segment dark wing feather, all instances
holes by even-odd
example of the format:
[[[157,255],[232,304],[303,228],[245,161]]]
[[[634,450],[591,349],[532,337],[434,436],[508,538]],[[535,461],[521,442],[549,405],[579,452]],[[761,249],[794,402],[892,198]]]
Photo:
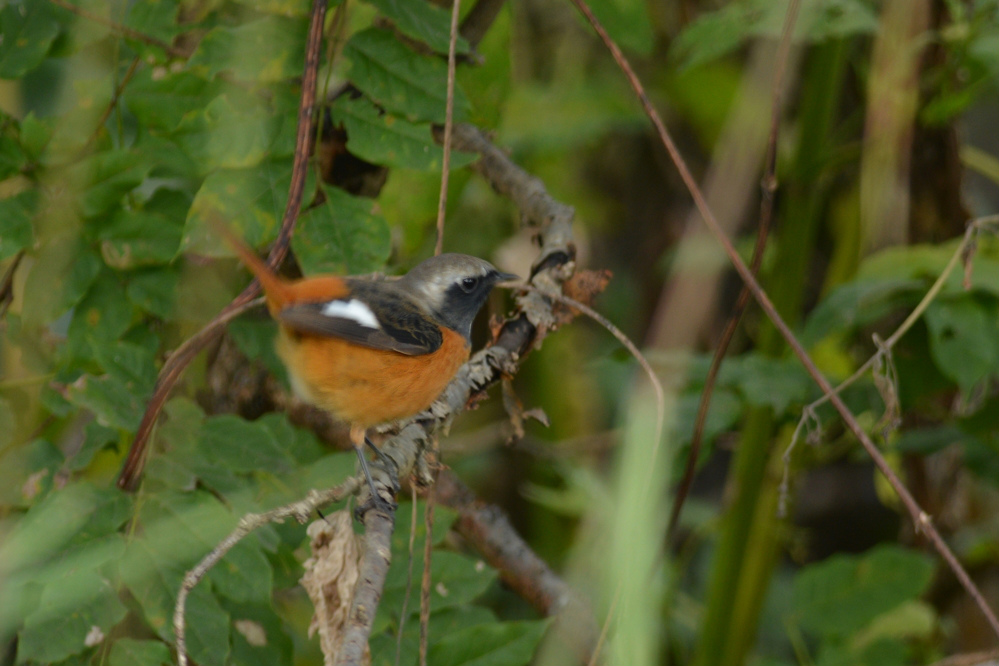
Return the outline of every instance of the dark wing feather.
[[[329,302],[298,303],[282,309],[277,316],[281,323],[299,333],[319,336],[340,338],[356,344],[374,349],[395,351],[407,355],[420,355],[432,353],[442,346],[443,337],[439,328],[422,310],[404,295],[392,289],[387,289],[385,283],[371,283],[360,281],[351,281],[351,296],[342,300],[356,299],[364,303],[374,313],[380,325],[380,329],[366,326],[351,318],[325,315],[323,310]]]

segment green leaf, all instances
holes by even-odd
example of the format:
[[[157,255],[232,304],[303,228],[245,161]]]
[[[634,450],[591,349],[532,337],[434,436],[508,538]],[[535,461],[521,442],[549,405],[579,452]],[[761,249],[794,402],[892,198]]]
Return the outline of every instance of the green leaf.
[[[323,187],[325,198],[323,203],[308,210],[301,217],[296,232],[292,239],[292,247],[303,271],[307,275],[327,273],[342,274],[357,274],[373,272],[383,269],[392,248],[388,223],[377,211],[377,203],[373,200],[353,196],[337,188]]]
[[[431,608],[433,612],[466,604],[479,597],[496,580],[497,572],[483,562],[457,553],[435,550],[432,555],[431,564]],[[397,566],[391,568],[387,576],[381,604],[387,614],[398,614],[402,608],[406,589],[407,567]],[[413,571],[421,571],[423,566],[422,554],[414,555],[413,562]],[[408,607],[411,613],[417,613],[419,604],[411,601]],[[382,629],[377,622],[373,631]],[[382,621],[387,623],[387,617],[380,615]]]
[[[270,373],[288,386],[286,370],[275,349],[275,342],[277,331],[277,324],[271,318],[261,319],[243,317],[230,323],[228,327],[228,333],[239,348],[248,358],[261,361]]]
[[[305,17],[310,15],[310,2],[307,0],[234,0],[239,4],[253,9],[260,12],[274,14],[291,17]],[[327,5],[327,12],[341,4],[341,0],[334,0]]]
[[[275,438],[294,459],[299,464],[310,464],[322,457],[325,452],[325,447],[321,445],[315,434],[310,430],[292,425],[285,412],[266,414],[256,421],[268,429]]]
[[[269,150],[282,124],[282,119],[266,108],[257,96],[233,91],[216,97],[204,108],[192,112],[185,117],[178,129],[181,145],[190,156],[206,172],[218,169],[236,169],[252,167],[260,163],[270,154]]]
[[[220,415],[208,419],[203,426],[198,438],[198,447],[204,459],[212,465],[221,466],[235,473],[246,473],[263,470],[275,471],[288,470],[294,465],[294,461],[282,445],[268,428],[261,424],[247,421],[234,415]]]
[[[179,0],[142,0],[129,4],[125,17],[124,24],[141,34],[153,37],[167,43],[171,42],[174,37],[185,29],[178,23]],[[162,54],[162,50],[157,47],[150,47],[150,52]]]
[[[728,361],[723,365],[720,374],[720,382],[737,388],[749,404],[772,407],[777,414],[783,414],[791,404],[806,402],[812,391],[812,381],[796,359],[771,359],[755,353],[750,353]]]
[[[466,628],[498,622],[496,616],[489,610],[483,607],[474,605],[446,609],[431,614],[429,625],[429,640],[431,645],[442,638]],[[372,666],[396,666],[397,632],[396,628],[391,628],[384,631],[372,634],[370,642]],[[419,622],[409,620],[404,626],[399,663],[408,664],[418,663],[420,630]]]
[[[143,393],[138,393],[128,384],[114,377],[106,375],[97,377],[90,375],[84,375],[67,387],[67,399],[72,403],[93,413],[100,425],[113,428],[119,428],[133,433],[137,430],[143,414],[147,396]]]
[[[44,59],[60,31],[60,27],[53,14],[49,3],[26,0],[21,2],[8,2],[0,11],[0,78],[16,79],[38,66]]]
[[[228,662],[234,666],[251,666],[293,664],[293,642],[286,632],[284,622],[269,604],[254,605],[243,603],[236,604],[223,600],[223,606],[232,616],[231,633],[232,653]]]
[[[25,324],[31,326],[50,323],[69,309],[79,303],[92,287],[100,272],[102,263],[98,257],[85,246],[81,238],[71,233],[58,235],[45,243],[35,256],[35,261],[27,275],[24,290],[23,313]]]
[[[589,4],[592,11],[612,38],[623,48],[643,56],[650,56],[654,45],[653,21],[649,5],[641,0],[595,0]]]
[[[348,148],[354,154],[370,162],[387,166],[439,172],[442,168],[443,154],[442,148],[434,142],[429,125],[416,125],[397,117],[382,113],[369,101],[363,98],[349,99],[341,97],[332,106],[332,115],[334,123],[343,123],[348,135]],[[476,156],[463,153],[452,153],[451,168],[457,168],[475,160]]]
[[[170,666],[174,663],[170,650],[166,644],[160,641],[152,640],[140,640],[129,638],[121,638],[112,645],[108,660],[109,666]]]
[[[80,203],[81,214],[85,217],[94,217],[120,204],[122,197],[143,182],[151,167],[147,164],[139,152],[128,150],[112,150],[98,153],[82,160],[70,169],[68,176],[75,190],[81,192]]]
[[[84,427],[84,439],[80,449],[69,455],[65,467],[71,471],[81,471],[89,466],[97,452],[113,444],[117,444],[120,438],[117,430],[102,425],[93,420]]]
[[[179,277],[178,271],[173,268],[165,268],[140,271],[130,276],[126,288],[126,296],[134,305],[148,313],[163,319],[169,319],[174,313]]]
[[[445,54],[449,52],[450,34],[450,12],[434,4],[420,0],[367,0],[383,14],[390,19],[401,32],[426,44],[439,53]],[[457,53],[467,53],[469,49],[468,42],[459,35],[456,46]]]
[[[74,483],[50,494],[33,506],[29,511],[6,536],[0,547],[0,573],[6,576],[12,572],[27,571],[48,565],[53,560],[60,557],[68,563],[67,548],[74,543],[83,543],[104,537],[110,532],[118,528],[128,514],[129,498],[121,498],[121,492],[98,488],[86,483]],[[96,559],[102,562],[117,556],[112,553]]]
[[[0,451],[6,451],[8,447],[14,443],[14,435],[17,430],[18,425],[18,421],[10,401],[0,396]]]
[[[437,642],[428,650],[427,661],[437,666],[520,666],[531,662],[535,651],[549,624],[548,620],[530,621],[485,624],[450,633]]]
[[[788,0],[743,0],[731,3],[714,12],[706,13],[688,25],[671,46],[671,55],[680,61],[684,67],[694,67],[730,54],[752,37],[779,38],[788,8]],[[806,42],[820,42],[830,39],[876,32],[879,20],[872,9],[861,0],[812,0],[802,3],[795,26],[795,37]]]
[[[932,302],[926,312],[925,317],[930,336],[930,350],[936,365],[944,375],[955,381],[962,390],[967,391],[981,380],[995,372],[999,361],[999,343],[996,336],[995,323],[999,310],[993,302],[986,303],[968,294],[954,298],[938,299]]]
[[[925,590],[932,577],[933,563],[924,555],[892,545],[883,545],[875,548],[860,556],[835,555],[822,562],[805,567],[794,580],[793,606],[804,627],[822,636],[843,636],[848,635],[868,625],[873,619],[907,601],[913,600]]]
[[[27,114],[21,122],[20,131],[21,145],[28,157],[33,160],[39,160],[51,138],[53,130],[48,120],[37,118],[33,111]]]
[[[27,157],[20,143],[20,131],[19,124],[15,118],[0,110],[0,182],[22,171],[26,165]]]
[[[350,77],[352,82],[377,104],[389,112],[413,122],[426,121],[442,123],[445,118],[447,79],[447,65],[440,59],[416,54],[405,46],[388,31],[372,28],[355,34],[347,43],[345,54],[351,61]],[[463,93],[456,86],[454,104],[454,117],[457,122],[467,116],[469,104]]]
[[[304,63],[305,39],[308,32],[308,24],[306,20],[277,16],[271,16],[236,27],[218,27],[211,30],[200,42],[197,49],[188,62],[188,69],[196,71],[202,68],[211,78],[222,72],[229,72],[238,80],[262,83],[278,82],[300,75]]]
[[[187,636],[189,655],[193,662],[207,666],[224,666],[228,661],[230,650],[229,636],[231,622],[230,617],[221,606],[215,596],[211,594],[206,586],[198,586],[191,593],[186,604],[187,616]]]
[[[230,226],[234,232],[252,246],[257,246],[273,239],[277,233],[287,200],[292,168],[291,160],[267,161],[252,169],[224,170],[211,174],[198,190],[187,217],[181,247],[183,252],[194,252],[211,256],[231,256],[232,252],[211,229],[210,222],[222,221]]]
[[[716,437],[732,428],[737,422],[743,411],[744,405],[733,391],[716,388],[712,396],[711,403],[704,427],[703,440],[710,443]],[[677,443],[683,445],[688,445],[692,439],[694,427],[700,403],[701,396],[700,391],[683,395],[677,402],[677,413],[675,418]]]
[[[30,189],[0,200],[0,261],[10,258],[23,249],[30,248],[34,242],[32,223],[38,200],[38,190]]]
[[[119,600],[116,590],[96,569],[83,567],[57,580],[48,580],[38,606],[25,620],[23,629],[19,632],[18,651],[18,662],[33,661],[41,663],[53,663],[79,653],[105,640],[110,629],[125,617],[127,610]]]
[[[115,342],[127,331],[136,315],[135,308],[123,297],[123,287],[115,275],[105,268],[77,306],[69,327],[69,350],[72,355],[79,358],[90,358],[93,354],[92,343],[103,344]]]
[[[271,598],[273,579],[273,573],[269,562],[265,556],[258,539],[244,539],[234,546],[225,556],[209,573],[213,588],[219,594],[239,603],[267,603]]]
[[[0,457],[0,504],[10,507],[27,507],[50,491],[56,474],[64,461],[63,453],[49,441],[42,439],[37,439],[27,444],[8,449]],[[0,562],[0,570],[6,570],[6,563]],[[0,555],[4,552],[0,547]]]
[[[218,82],[211,82],[192,72],[185,70],[165,73],[157,72],[152,68],[141,68],[123,92],[123,101],[146,130],[160,130],[167,133],[175,133],[186,115],[207,106],[208,102],[218,96],[222,84]]]
[[[119,270],[131,269],[144,266],[168,263],[175,257],[179,247],[182,233],[182,222],[178,219],[151,212],[119,210],[101,226],[98,237],[101,243],[101,253],[106,265]]]
[[[93,357],[105,370],[106,374],[99,376],[84,375],[67,387],[66,396],[70,402],[93,412],[99,424],[132,432],[136,431],[144,411],[145,403],[152,391],[156,377],[155,350],[150,350],[121,340],[113,343],[94,343],[93,348]]]
[[[801,336],[802,343],[810,348],[832,334],[849,332],[877,321],[898,309],[914,304],[923,285],[922,280],[893,278],[889,279],[861,279],[838,287],[819,303],[809,316]]]

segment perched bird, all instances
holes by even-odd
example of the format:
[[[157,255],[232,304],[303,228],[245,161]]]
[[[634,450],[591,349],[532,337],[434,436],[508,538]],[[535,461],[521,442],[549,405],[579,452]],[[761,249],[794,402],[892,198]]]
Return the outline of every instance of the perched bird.
[[[430,407],[469,356],[471,326],[476,315],[496,283],[514,279],[518,276],[500,271],[485,260],[462,254],[444,254],[424,260],[399,280],[377,280],[332,276],[318,276],[294,280],[282,279],[244,243],[228,235],[231,245],[262,286],[270,314],[281,326],[275,347],[286,368],[292,388],[299,397],[350,424],[350,437],[372,492],[373,501],[378,500],[363,452],[368,427],[410,416]]]

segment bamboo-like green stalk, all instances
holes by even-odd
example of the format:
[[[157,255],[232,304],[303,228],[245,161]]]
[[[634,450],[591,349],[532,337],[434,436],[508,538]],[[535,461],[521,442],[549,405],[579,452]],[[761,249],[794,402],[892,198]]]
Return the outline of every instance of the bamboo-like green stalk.
[[[776,504],[781,476],[767,472],[779,467],[782,450],[773,444],[775,417],[769,408],[750,409],[729,474],[727,496],[731,502],[723,517],[708,587],[707,601],[694,663],[703,666],[739,665],[744,662],[755,641],[760,613],[779,550],[780,532],[777,528]],[[838,103],[846,51],[844,42],[835,42],[814,48],[806,65],[801,92],[800,139],[792,169],[784,175],[786,198],[779,221],[778,251],[767,287],[774,303],[790,323],[800,322],[806,287],[809,283],[814,250],[825,202],[821,174]],[[781,354],[784,346],[772,325],[762,327],[757,349],[773,357]]]

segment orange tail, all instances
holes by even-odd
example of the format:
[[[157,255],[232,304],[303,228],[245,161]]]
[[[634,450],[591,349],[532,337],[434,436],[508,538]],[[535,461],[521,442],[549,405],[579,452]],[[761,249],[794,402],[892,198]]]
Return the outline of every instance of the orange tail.
[[[227,227],[221,223],[216,223],[215,226],[218,233],[222,236],[260,283],[264,292],[268,307],[273,316],[292,300],[289,282],[277,275],[269,265]]]

